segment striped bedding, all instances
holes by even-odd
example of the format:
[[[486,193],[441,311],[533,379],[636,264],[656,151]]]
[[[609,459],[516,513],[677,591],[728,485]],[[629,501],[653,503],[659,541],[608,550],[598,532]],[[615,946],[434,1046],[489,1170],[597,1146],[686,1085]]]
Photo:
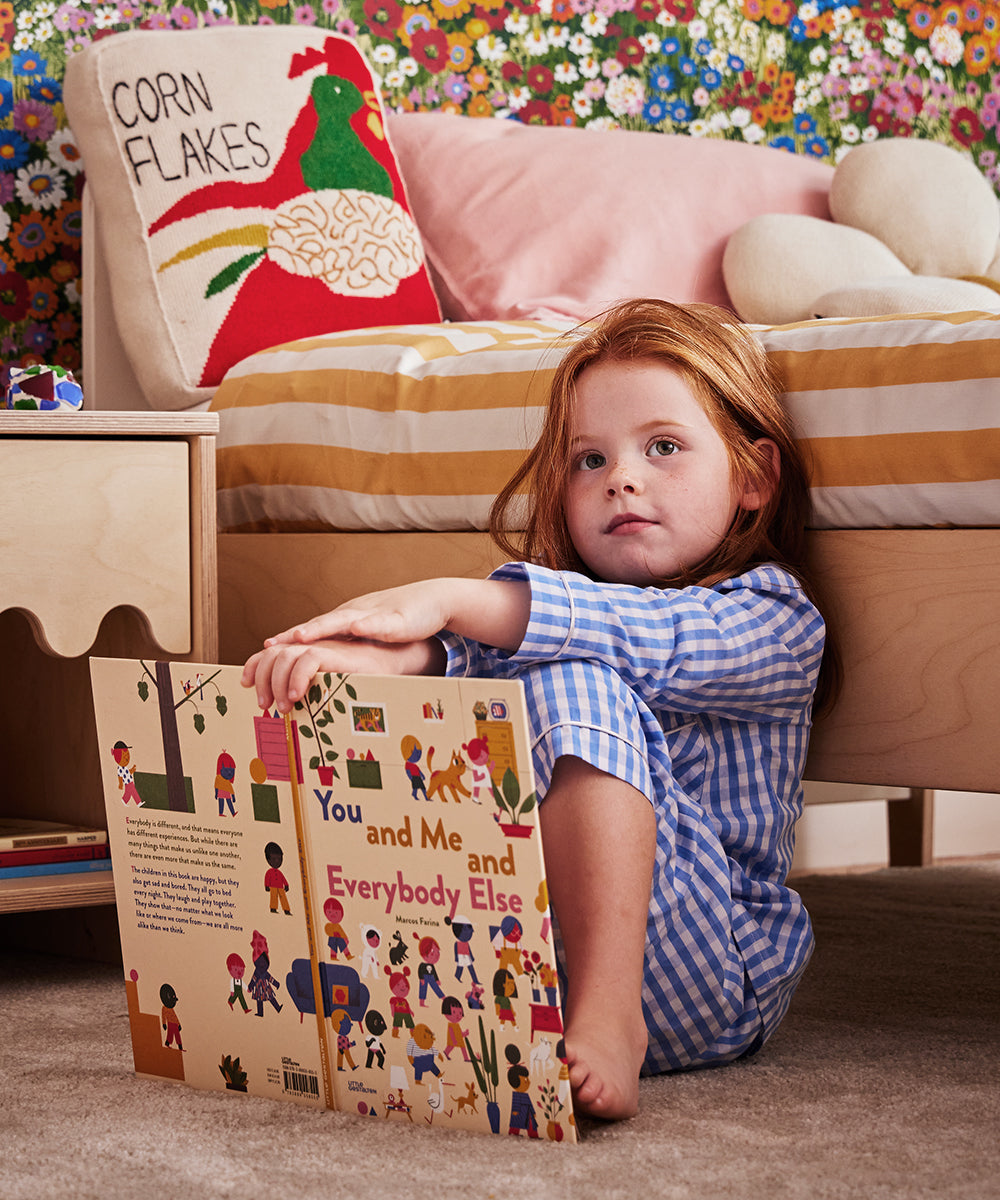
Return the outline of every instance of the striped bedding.
[[[490,503],[537,435],[549,380],[562,352],[558,343],[572,323],[520,320],[377,328],[297,341],[255,354],[231,369],[211,401],[221,420],[218,444],[219,522],[223,531],[414,530],[457,531],[485,529]],[[994,526],[1000,513],[1000,314],[962,313],[813,321],[782,327],[753,327],[783,380],[785,399],[811,470],[814,528]]]

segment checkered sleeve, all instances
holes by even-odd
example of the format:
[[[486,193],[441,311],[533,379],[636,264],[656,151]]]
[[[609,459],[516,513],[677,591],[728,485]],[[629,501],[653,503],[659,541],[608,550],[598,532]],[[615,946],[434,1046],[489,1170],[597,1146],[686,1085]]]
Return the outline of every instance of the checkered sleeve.
[[[764,566],[715,586],[662,589],[600,583],[571,572],[558,572],[525,563],[510,563],[498,569],[491,578],[528,580],[532,601],[530,626],[511,662],[519,665],[564,659],[586,659],[610,665],[643,701],[655,708],[692,713],[711,713],[737,720],[799,720],[814,691],[823,649],[824,621],[792,575],[776,566]]]

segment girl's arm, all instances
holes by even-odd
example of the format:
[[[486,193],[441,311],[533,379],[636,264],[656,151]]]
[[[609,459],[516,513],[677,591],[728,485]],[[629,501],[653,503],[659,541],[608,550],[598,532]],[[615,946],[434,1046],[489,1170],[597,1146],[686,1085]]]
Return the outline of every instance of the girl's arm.
[[[288,711],[304,694],[313,675],[322,670],[349,673],[442,674],[446,654],[434,635],[445,629],[470,639],[508,651],[516,650],[523,639],[530,613],[530,588],[527,582],[449,578],[424,581],[363,596],[266,640],[264,650],[252,656],[244,667],[242,684],[256,687],[262,708],[276,704],[279,711]]]
[[[530,587],[526,581],[508,581],[440,577],[369,594],[344,603],[333,610],[268,640],[265,645],[293,642],[307,642],[325,638],[359,638],[388,643],[415,641],[431,637],[444,629],[502,650],[513,651],[519,647],[527,627],[530,610]]]

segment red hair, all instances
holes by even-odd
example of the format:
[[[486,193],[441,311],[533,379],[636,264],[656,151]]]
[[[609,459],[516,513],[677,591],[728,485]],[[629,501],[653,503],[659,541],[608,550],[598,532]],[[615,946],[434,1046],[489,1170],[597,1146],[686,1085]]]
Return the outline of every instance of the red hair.
[[[814,600],[815,590],[804,569],[805,529],[810,506],[808,474],[794,437],[792,424],[780,400],[780,390],[761,343],[726,311],[706,304],[678,305],[656,299],[639,299],[621,303],[568,336],[575,338],[554,373],[545,420],[538,441],[492,504],[489,529],[496,544],[513,559],[536,562],[557,570],[571,570],[593,576],[572,545],[564,508],[572,457],[576,379],[593,363],[643,360],[664,363],[682,375],[726,445],[734,481],[766,497],[757,509],[739,509],[729,530],[713,552],[675,577],[655,581],[660,587],[711,586],[769,561],[792,571]],[[819,702],[835,694],[839,670],[829,631]],[[755,444],[767,438],[778,448],[777,471],[767,448]]]

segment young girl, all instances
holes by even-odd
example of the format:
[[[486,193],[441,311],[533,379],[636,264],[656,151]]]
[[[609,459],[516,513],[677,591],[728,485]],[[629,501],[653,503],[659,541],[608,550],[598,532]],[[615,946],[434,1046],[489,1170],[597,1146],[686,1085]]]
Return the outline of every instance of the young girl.
[[[813,947],[810,922],[798,896],[783,884],[791,859],[812,710],[824,647],[824,626],[800,571],[808,497],[805,475],[762,350],[752,335],[719,310],[647,300],[621,304],[580,335],[557,369],[541,439],[494,504],[490,529],[511,561],[485,580],[430,580],[362,597],[272,639],[245,666],[244,684],[256,687],[261,706],[290,710],[317,671],[469,674],[520,678],[526,689],[548,880],[565,978],[565,1049],[576,1104],[592,1117],[623,1118],[637,1111],[639,1075],[731,1060],[757,1051],[781,1020]],[[512,535],[527,491],[524,534]]]

